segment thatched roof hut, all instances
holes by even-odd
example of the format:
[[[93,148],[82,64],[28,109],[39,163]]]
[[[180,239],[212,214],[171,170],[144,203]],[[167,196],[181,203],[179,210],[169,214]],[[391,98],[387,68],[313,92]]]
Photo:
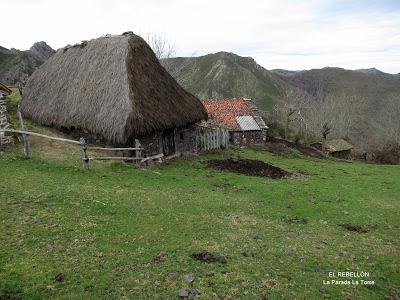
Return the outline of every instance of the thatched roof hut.
[[[344,151],[348,151],[352,149],[354,147],[346,141],[342,139],[335,139],[326,142],[325,148],[328,153],[339,152]]]
[[[207,118],[207,113],[199,100],[180,86],[175,81],[160,64],[152,50],[142,38],[132,33],[128,33],[120,36],[106,36],[79,44],[61,49],[43,64],[30,78],[25,88],[21,106],[22,113],[33,120],[44,125],[67,128],[83,129],[98,135],[115,144],[126,144],[133,138],[164,130],[188,125]]]

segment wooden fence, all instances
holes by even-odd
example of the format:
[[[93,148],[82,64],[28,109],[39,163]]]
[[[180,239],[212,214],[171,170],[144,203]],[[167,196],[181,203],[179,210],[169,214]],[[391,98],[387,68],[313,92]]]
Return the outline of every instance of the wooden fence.
[[[228,148],[229,142],[229,132],[227,129],[220,127],[212,127],[198,126],[197,133],[197,148],[199,152],[204,151],[216,149],[223,149]]]
[[[115,160],[132,161],[139,166],[148,161],[152,159],[158,160],[162,158],[162,155],[158,155],[151,157],[142,157],[142,150],[144,150],[141,146],[139,140],[135,139],[135,147],[119,148],[108,148],[87,146],[87,144],[84,138],[80,138],[79,141],[46,135],[28,131],[24,126],[22,118],[19,112],[20,122],[23,130],[7,129],[0,129],[0,132],[7,133],[22,134],[23,138],[24,146],[24,154],[25,158],[30,158],[30,152],[31,148],[30,141],[30,136],[35,136],[55,141],[73,144],[80,146],[81,150],[82,162],[83,170],[88,171],[89,169],[90,161],[97,160]],[[134,155],[131,157],[119,157],[115,156],[103,157],[89,157],[88,150],[105,151],[134,151]]]

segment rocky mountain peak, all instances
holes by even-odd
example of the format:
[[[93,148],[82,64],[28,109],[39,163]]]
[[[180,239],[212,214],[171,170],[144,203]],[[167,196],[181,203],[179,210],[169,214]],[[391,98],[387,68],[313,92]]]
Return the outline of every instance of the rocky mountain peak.
[[[37,42],[30,48],[30,52],[36,57],[43,60],[46,60],[52,56],[56,51],[49,46],[46,42],[42,41],[38,42]]]
[[[385,75],[387,74],[383,72],[373,67],[373,68],[364,69],[360,69],[354,70],[357,72],[366,74],[371,75]]]

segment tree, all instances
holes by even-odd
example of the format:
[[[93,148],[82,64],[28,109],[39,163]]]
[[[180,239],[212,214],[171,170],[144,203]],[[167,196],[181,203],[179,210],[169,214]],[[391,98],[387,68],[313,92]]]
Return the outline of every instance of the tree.
[[[176,47],[175,43],[170,40],[168,40],[164,34],[151,33],[147,33],[149,34],[146,34],[146,40],[152,49],[156,56],[160,61],[164,59],[170,58],[175,56],[176,52]]]
[[[271,118],[273,122],[280,125],[284,132],[283,134],[286,141],[289,137],[289,133],[291,129],[295,129],[296,140],[301,140],[308,135],[308,124],[304,114],[311,102],[311,96],[307,93],[299,89],[295,88],[288,88],[285,92],[277,105],[276,104],[272,113]]]
[[[400,145],[400,97],[396,95],[391,95],[386,99],[381,102],[380,110],[376,114],[373,120],[372,125],[378,133],[380,138],[381,144],[388,144],[388,143]]]
[[[325,122],[323,126],[321,131],[322,137],[322,149],[325,150],[326,144],[327,136],[330,132],[331,131],[331,127],[329,126],[327,122]]]

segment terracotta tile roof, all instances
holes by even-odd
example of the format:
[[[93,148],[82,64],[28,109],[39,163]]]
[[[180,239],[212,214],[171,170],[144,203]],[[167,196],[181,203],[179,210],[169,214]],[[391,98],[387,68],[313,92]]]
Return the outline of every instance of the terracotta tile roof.
[[[241,130],[239,125],[236,120],[236,117],[241,116],[252,116],[254,115],[253,111],[248,102],[248,101],[242,98],[236,99],[209,99],[201,100],[206,110],[210,117],[224,124],[228,129],[235,130]]]

